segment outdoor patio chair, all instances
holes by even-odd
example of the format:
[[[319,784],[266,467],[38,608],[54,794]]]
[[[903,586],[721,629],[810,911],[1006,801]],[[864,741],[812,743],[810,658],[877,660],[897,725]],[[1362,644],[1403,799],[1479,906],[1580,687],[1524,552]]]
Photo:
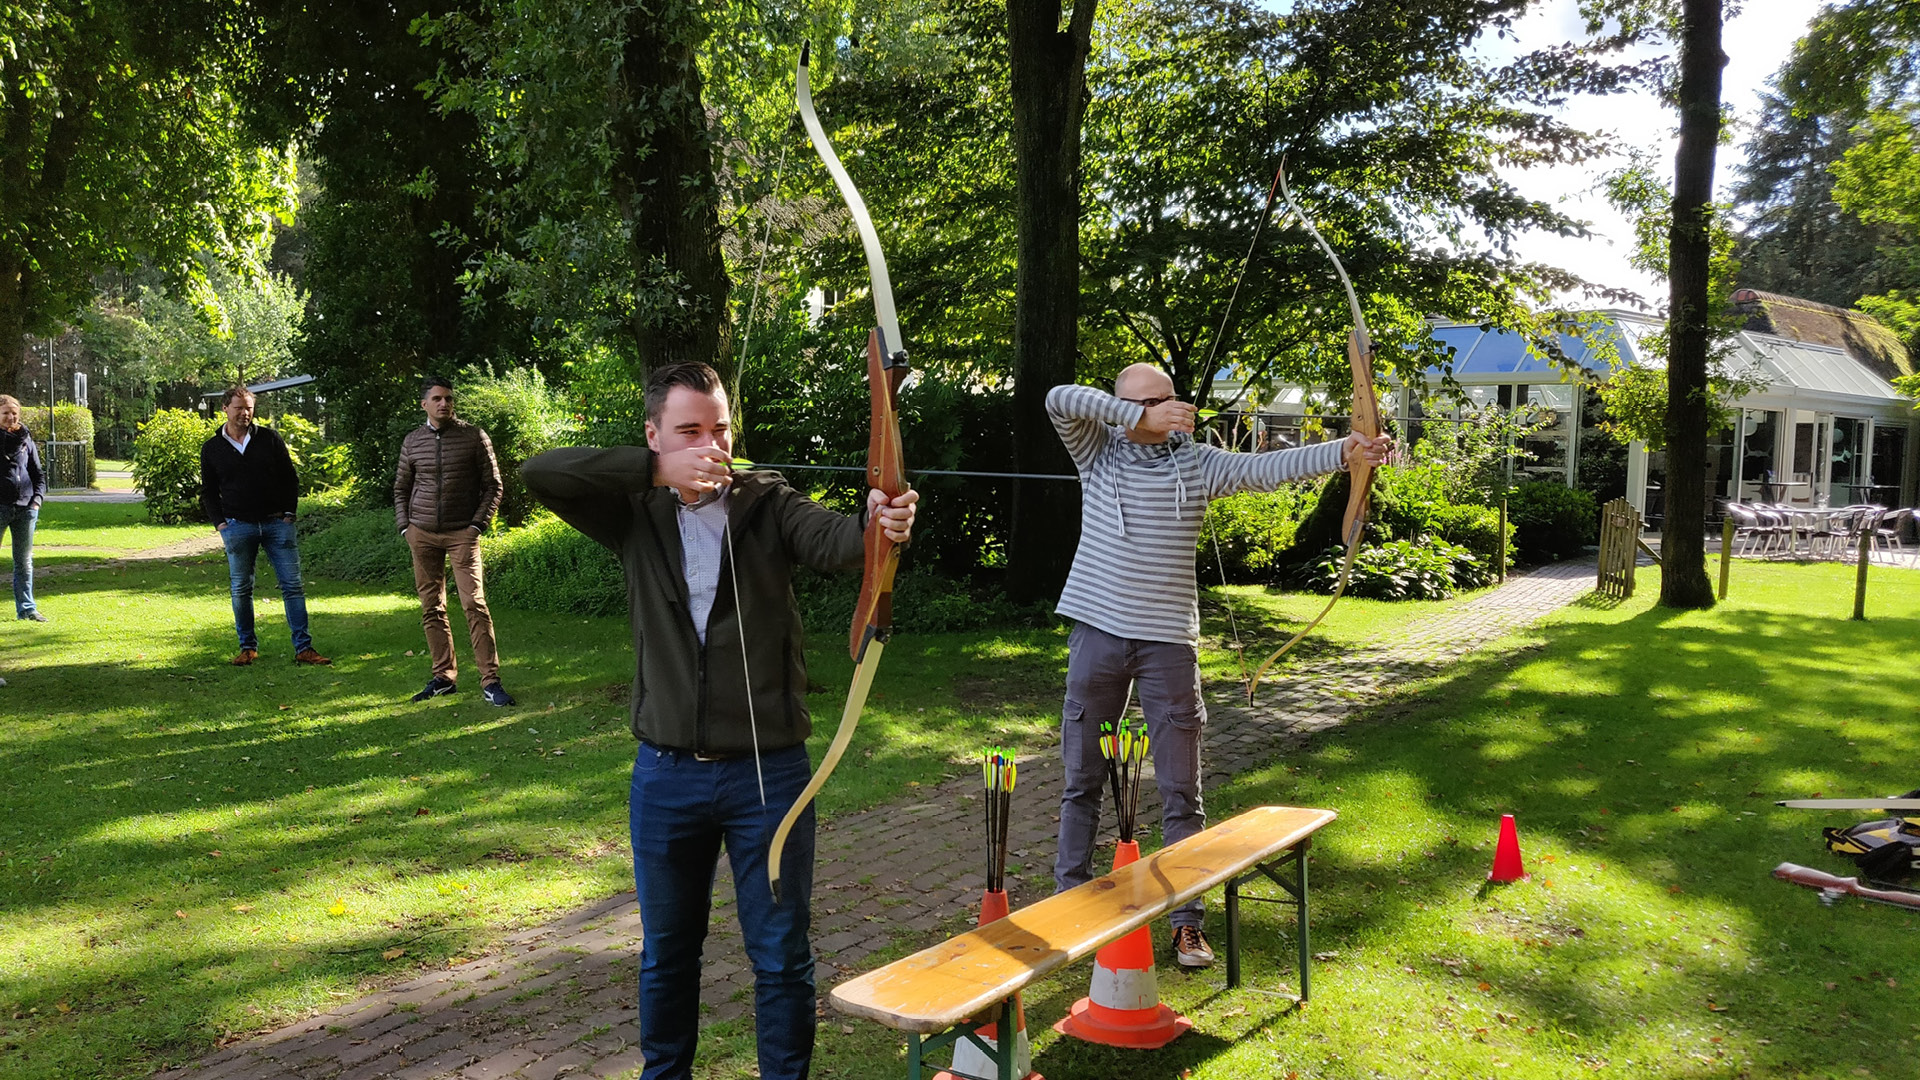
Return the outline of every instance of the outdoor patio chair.
[[[1905,552],[1902,535],[1906,523],[1913,515],[1913,509],[1897,508],[1880,512],[1873,527],[1871,544],[1878,549],[1894,552]]]
[[[1735,521],[1734,544],[1734,556],[1742,554],[1741,544],[1744,539],[1746,554],[1751,554],[1754,547],[1758,544],[1762,556],[1769,554],[1773,545],[1780,540],[1783,532],[1781,527],[1763,519],[1755,509],[1737,503],[1729,503],[1725,513]]]

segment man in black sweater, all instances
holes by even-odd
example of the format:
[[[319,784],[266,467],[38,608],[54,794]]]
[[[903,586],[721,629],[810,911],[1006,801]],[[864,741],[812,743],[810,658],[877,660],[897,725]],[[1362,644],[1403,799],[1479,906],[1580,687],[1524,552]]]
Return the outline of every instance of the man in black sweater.
[[[298,479],[287,446],[272,429],[254,425],[255,394],[240,385],[227,390],[222,401],[226,422],[201,448],[202,510],[221,535],[229,563],[232,607],[240,649],[231,662],[238,667],[252,664],[258,655],[252,599],[254,573],[258,554],[264,548],[278,581],[297,663],[323,666],[332,662],[312,648],[294,524],[298,497]]]

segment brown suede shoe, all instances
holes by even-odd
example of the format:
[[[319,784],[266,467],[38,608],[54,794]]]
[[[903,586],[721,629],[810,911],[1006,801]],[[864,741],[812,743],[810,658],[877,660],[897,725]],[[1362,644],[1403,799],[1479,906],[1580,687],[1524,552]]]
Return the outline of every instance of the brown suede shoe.
[[[258,654],[255,649],[243,648],[231,661],[232,666],[248,666],[253,664]]]
[[[296,663],[310,665],[329,665],[333,662],[312,648],[308,648],[297,653],[294,658]]]

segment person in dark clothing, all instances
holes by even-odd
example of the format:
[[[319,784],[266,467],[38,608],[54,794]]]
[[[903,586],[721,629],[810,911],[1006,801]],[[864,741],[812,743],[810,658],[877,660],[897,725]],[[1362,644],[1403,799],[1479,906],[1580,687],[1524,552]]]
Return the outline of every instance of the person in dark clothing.
[[[815,996],[809,925],[815,817],[809,808],[790,835],[781,870],[793,893],[773,902],[766,862],[774,830],[810,779],[806,673],[801,623],[791,584],[794,568],[853,569],[863,562],[862,522],[827,510],[770,471],[732,472],[728,398],[713,368],[693,362],[662,367],[651,375],[645,391],[647,447],[558,449],[535,457],[521,467],[529,492],[574,527],[615,553],[624,569],[637,665],[629,717],[639,743],[630,792],[630,828],[643,933],[639,981],[639,1038],[646,1080],[689,1077],[698,1036],[700,967],[719,853],[724,846],[733,872],[738,917],[754,974],[759,1073],[763,1080],[795,1080],[808,1074],[814,1044]],[[917,494],[890,499],[872,490],[866,508],[897,542],[909,538]]]
[[[454,416],[454,393],[448,380],[433,376],[425,381],[421,405],[428,421],[403,439],[393,492],[397,526],[409,546],[432,670],[425,688],[410,699],[418,703],[457,690],[457,664],[446,602],[447,569],[451,562],[461,604],[464,610],[484,701],[502,707],[517,704],[501,685],[494,627],[486,600],[479,539],[500,504],[502,482],[487,432]]]
[[[32,542],[38,515],[46,494],[46,482],[36,444],[21,421],[21,406],[16,398],[0,394],[0,531],[10,531],[12,543],[12,578],[17,619],[47,623],[48,617],[37,609],[33,594]]]
[[[332,662],[313,648],[300,569],[295,523],[299,483],[287,446],[272,429],[253,424],[255,397],[246,387],[235,386],[222,397],[226,423],[201,447],[201,507],[221,536],[228,557],[233,615],[240,648],[232,663],[237,666],[252,665],[258,654],[252,598],[256,558],[263,548],[278,580],[297,664],[324,665]]]

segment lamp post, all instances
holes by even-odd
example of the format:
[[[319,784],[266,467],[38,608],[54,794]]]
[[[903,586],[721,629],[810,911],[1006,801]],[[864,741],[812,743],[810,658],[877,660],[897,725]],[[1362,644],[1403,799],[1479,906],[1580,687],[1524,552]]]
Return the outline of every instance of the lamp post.
[[[55,376],[53,339],[49,336],[46,340],[47,362],[48,453],[47,460],[47,483],[49,488],[54,487],[57,473],[57,432],[54,411],[55,393],[54,382]]]

